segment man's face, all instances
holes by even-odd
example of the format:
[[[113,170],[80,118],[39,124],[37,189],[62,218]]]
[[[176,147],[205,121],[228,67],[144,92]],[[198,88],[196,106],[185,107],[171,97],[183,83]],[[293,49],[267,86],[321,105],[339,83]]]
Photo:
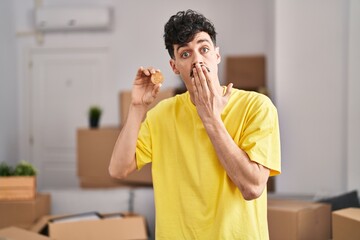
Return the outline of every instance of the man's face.
[[[184,45],[174,44],[174,59],[169,60],[174,73],[179,74],[183,80],[188,90],[192,91],[191,86],[191,75],[193,67],[195,63],[201,63],[209,70],[209,74],[212,75],[212,79],[218,79],[217,73],[219,61],[221,60],[218,47],[215,47],[209,35],[205,32],[198,32],[192,41]]]

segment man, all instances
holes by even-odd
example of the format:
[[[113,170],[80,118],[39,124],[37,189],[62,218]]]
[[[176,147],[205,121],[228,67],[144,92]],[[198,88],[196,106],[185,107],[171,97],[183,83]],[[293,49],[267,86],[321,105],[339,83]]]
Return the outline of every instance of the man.
[[[147,107],[156,97],[162,84],[154,84],[150,81],[151,75],[160,70],[152,68],[139,68],[133,86],[131,104],[126,122],[115,145],[109,168],[111,176],[121,178],[151,162],[154,188],[156,213],[156,240],[195,239],[227,239],[268,239],[266,184],[269,176],[280,174],[280,146],[278,120],[276,109],[267,96],[254,92],[244,91],[232,88],[232,84],[221,86],[218,76],[218,65],[221,60],[219,49],[216,45],[216,33],[213,24],[201,14],[189,10],[179,12],[166,22],[164,37],[166,47],[171,57],[170,64],[174,73],[180,75],[188,91],[159,103],[155,108],[147,112]]]

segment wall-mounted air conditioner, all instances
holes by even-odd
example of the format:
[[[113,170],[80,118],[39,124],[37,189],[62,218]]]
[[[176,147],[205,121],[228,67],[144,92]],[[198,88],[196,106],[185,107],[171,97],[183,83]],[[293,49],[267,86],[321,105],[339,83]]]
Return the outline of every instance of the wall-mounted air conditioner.
[[[79,30],[103,30],[110,29],[112,20],[112,13],[110,8],[106,7],[40,7],[35,10],[35,28],[40,31],[56,31]]]

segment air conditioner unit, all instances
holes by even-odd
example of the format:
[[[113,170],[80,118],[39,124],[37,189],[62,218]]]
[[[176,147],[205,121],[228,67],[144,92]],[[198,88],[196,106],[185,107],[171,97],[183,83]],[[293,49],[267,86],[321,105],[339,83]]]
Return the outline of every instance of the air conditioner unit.
[[[107,7],[51,7],[40,7],[35,10],[35,28],[40,31],[56,31],[79,30],[105,30],[111,28],[111,9]]]

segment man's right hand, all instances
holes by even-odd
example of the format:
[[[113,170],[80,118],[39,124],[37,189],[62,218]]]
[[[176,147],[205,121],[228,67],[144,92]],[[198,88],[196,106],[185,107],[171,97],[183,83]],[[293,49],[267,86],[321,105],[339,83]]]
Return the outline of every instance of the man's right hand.
[[[161,83],[155,84],[151,82],[151,74],[161,71],[151,67],[147,68],[140,67],[137,72],[133,85],[132,94],[132,101],[126,121],[121,130],[118,138],[115,144],[109,166],[109,172],[112,177],[121,179],[127,176],[137,168],[136,161],[136,150],[137,140],[140,128],[147,111],[148,105],[152,103],[157,96],[161,86]]]
[[[145,68],[141,66],[138,70],[134,81],[132,93],[132,105],[137,106],[141,106],[146,107],[151,104],[154,100],[156,98],[161,86],[161,83],[156,84],[152,83],[151,78],[151,74],[153,74],[156,72],[160,72],[160,70],[152,67]]]

